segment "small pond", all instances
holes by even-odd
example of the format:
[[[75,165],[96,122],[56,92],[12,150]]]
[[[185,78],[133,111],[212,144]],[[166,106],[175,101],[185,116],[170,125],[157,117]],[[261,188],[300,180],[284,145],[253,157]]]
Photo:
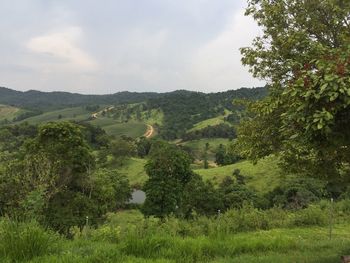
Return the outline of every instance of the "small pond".
[[[146,198],[146,195],[144,191],[135,189],[134,190],[132,193],[132,196],[129,202],[129,203],[134,204],[143,204]]]

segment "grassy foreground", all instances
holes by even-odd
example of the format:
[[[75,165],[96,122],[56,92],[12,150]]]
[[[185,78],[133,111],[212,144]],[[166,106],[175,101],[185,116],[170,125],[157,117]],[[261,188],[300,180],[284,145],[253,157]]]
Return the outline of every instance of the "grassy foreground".
[[[21,262],[42,263],[61,262],[68,263],[92,262],[200,262],[270,262],[313,262],[317,263],[340,262],[340,256],[350,254],[349,209],[349,200],[341,205],[342,209],[336,208],[332,239],[329,238],[329,229],[327,225],[327,206],[313,206],[302,211],[292,212],[276,209],[261,211],[248,207],[242,210],[232,210],[217,218],[199,218],[192,222],[171,217],[162,222],[154,218],[145,219],[137,210],[126,211],[108,215],[106,223],[96,229],[88,228],[81,230],[77,228],[72,229],[72,239],[68,239],[48,230],[45,230],[36,223],[16,223],[6,219],[0,220],[0,256],[1,262]]]
[[[237,234],[223,238],[210,238],[206,237],[194,238],[166,237],[156,236],[143,240],[130,240],[120,244],[114,244],[109,242],[84,240],[72,241],[65,241],[53,254],[37,257],[28,262],[44,263],[51,262],[146,262],[238,262],[242,263],[261,262],[313,262],[317,263],[340,262],[340,256],[350,252],[350,237],[345,229],[350,225],[337,226],[335,230],[336,234],[333,239],[329,240],[326,228],[298,228],[290,230],[284,229]]]

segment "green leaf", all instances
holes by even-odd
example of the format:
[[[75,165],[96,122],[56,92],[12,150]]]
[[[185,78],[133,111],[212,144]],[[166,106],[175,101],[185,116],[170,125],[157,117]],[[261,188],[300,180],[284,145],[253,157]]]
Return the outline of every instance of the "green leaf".
[[[328,83],[324,83],[321,87],[320,89],[322,93],[328,86]]]

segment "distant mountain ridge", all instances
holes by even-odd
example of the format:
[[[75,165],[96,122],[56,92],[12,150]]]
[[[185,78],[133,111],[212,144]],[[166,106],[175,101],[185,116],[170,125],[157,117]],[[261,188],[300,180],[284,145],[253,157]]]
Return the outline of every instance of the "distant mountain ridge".
[[[124,91],[113,94],[103,95],[85,95],[76,93],[62,92],[44,92],[33,90],[22,92],[3,87],[0,87],[0,104],[12,105],[13,106],[30,109],[54,109],[59,108],[79,106],[93,104],[107,104],[130,103],[134,103],[144,101],[151,98],[158,98],[161,94],[153,92],[145,92],[141,93]]]
[[[265,96],[267,92],[266,88],[243,88],[236,90],[231,90],[223,92],[211,93],[206,93],[184,90],[179,90],[165,93],[149,92],[133,92],[125,91],[112,94],[100,95],[85,95],[76,93],[62,92],[45,92],[33,90],[22,92],[3,87],[0,87],[0,104],[4,104],[26,109],[45,110],[50,110],[62,108],[88,105],[95,104],[109,104],[136,103],[146,101],[150,101],[156,104],[162,104],[162,101],[168,103],[170,98],[175,98],[184,102],[193,97],[209,100],[215,103],[219,100],[225,99],[230,103],[231,98],[249,98],[258,99]]]

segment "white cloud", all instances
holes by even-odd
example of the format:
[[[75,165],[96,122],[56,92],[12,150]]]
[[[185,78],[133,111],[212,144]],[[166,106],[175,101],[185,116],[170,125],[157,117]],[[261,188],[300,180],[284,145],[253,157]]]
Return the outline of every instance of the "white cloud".
[[[252,78],[247,68],[243,67],[241,63],[241,55],[239,49],[242,47],[251,45],[253,38],[261,33],[256,23],[251,18],[244,16],[244,10],[241,10],[232,16],[232,19],[226,28],[214,39],[200,48],[198,50],[192,59],[193,61],[190,70],[193,80],[193,85],[201,90],[211,91],[215,91],[227,89],[234,89],[245,86],[245,87],[263,85],[263,82]]]
[[[46,59],[43,66],[49,71],[59,69],[64,70],[93,71],[97,69],[97,64],[92,57],[79,47],[79,43],[82,37],[82,31],[80,27],[68,27],[55,32],[49,33],[45,35],[37,36],[30,39],[26,45],[29,50],[39,55],[41,59]]]

